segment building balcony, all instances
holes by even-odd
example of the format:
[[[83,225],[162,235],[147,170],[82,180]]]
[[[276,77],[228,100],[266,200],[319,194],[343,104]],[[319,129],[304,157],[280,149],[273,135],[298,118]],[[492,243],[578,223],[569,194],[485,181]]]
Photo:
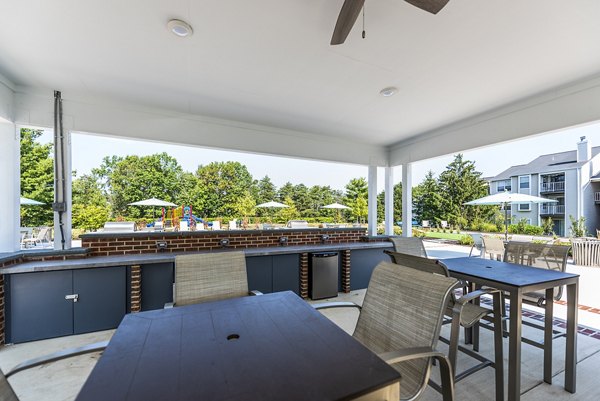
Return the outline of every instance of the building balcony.
[[[594,200],[596,204],[600,204],[600,192],[595,192],[594,195]]]
[[[547,204],[545,203],[540,205],[540,215],[549,215],[553,216],[558,215],[564,215],[565,211],[565,205]]]
[[[559,182],[542,182],[540,185],[540,193],[560,193],[564,192],[565,188],[565,183],[566,182],[563,181]]]

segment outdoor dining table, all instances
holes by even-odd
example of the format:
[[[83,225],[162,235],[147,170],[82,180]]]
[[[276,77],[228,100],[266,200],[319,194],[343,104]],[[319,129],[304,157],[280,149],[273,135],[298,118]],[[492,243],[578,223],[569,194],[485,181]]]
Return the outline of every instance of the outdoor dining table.
[[[399,373],[291,291],[256,296],[251,296],[166,309],[130,314],[125,317],[77,397],[77,401],[112,400],[343,400],[399,399]]]
[[[550,301],[545,304],[544,331],[544,342],[543,346],[544,358],[543,378],[545,382],[551,384],[552,380],[552,372],[553,302],[552,303],[554,287],[566,285],[567,299],[567,312],[565,374],[564,388],[571,393],[576,393],[577,329],[577,321],[578,289],[579,275],[569,273],[474,257],[459,257],[440,260],[448,269],[451,276],[481,286],[487,286],[499,289],[509,293],[510,308],[508,386],[508,400],[520,400],[520,394],[522,327],[522,304],[523,294],[535,291],[545,290],[545,299]]]

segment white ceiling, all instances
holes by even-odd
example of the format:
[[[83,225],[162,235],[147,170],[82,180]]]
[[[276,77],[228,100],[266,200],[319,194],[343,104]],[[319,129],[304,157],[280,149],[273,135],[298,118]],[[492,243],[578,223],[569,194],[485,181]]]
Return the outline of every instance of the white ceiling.
[[[360,19],[344,45],[333,47],[328,44],[343,0],[105,0],[101,1],[61,0],[0,0],[0,73],[19,86],[59,89],[65,94],[91,94],[146,106],[318,134],[323,134],[376,145],[389,145],[552,88],[600,73],[600,0],[509,0],[503,1],[453,0],[435,17],[401,0],[367,0],[366,5],[366,39],[360,38]],[[165,29],[169,18],[182,18],[195,28],[191,38],[179,39]],[[400,92],[390,99],[379,96],[379,90],[393,84]]]

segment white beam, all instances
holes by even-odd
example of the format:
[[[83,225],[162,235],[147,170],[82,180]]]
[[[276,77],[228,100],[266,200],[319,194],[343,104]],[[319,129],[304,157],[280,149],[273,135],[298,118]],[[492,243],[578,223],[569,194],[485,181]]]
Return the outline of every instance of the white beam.
[[[377,235],[377,166],[369,165],[368,170],[368,227],[367,234],[372,236]]]
[[[409,163],[402,165],[402,237],[412,237],[412,218],[413,220],[412,211],[412,165]]]
[[[393,172],[393,167],[385,167],[385,235],[394,235],[393,227],[394,229],[394,195]]]
[[[13,252],[19,249],[20,205],[19,199],[20,195],[20,136],[17,135],[17,130],[14,124],[9,122],[1,122],[0,127],[0,209],[2,211],[2,219],[0,225],[0,252]]]
[[[595,76],[589,79],[554,89],[507,105],[483,114],[469,118],[435,130],[418,134],[412,138],[398,143],[390,147],[390,166],[398,165],[513,140],[537,134],[546,133],[600,120],[600,76]]]
[[[151,141],[197,146],[228,150],[365,165],[374,164],[380,166],[388,166],[388,153],[385,147],[352,141],[339,137],[321,135],[233,121],[146,107],[105,98],[87,98],[63,92],[64,118],[65,128],[75,132],[84,132]],[[51,91],[36,92],[29,88],[19,88],[16,97],[18,106],[15,112],[15,121],[22,125],[49,127],[53,126],[53,100]]]

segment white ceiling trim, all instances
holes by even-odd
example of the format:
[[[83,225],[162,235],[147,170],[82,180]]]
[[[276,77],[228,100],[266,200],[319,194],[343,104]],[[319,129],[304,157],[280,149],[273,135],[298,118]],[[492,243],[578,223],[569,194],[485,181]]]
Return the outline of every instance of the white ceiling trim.
[[[491,145],[584,124],[600,120],[600,74],[587,79],[553,89],[542,93],[439,129],[427,132],[398,143],[390,147],[390,162],[392,166],[409,163],[462,151]]]
[[[334,137],[201,116],[143,107],[106,98],[94,98],[72,95],[63,93],[64,125],[68,130],[144,140],[281,156],[357,164],[384,166],[388,165],[388,152],[385,147],[357,142]],[[15,123],[23,125],[43,126],[51,127],[53,123],[53,102],[52,91],[19,87],[16,96]]]
[[[14,120],[13,119],[14,92],[12,83],[7,79],[0,74],[0,119],[10,121]]]

